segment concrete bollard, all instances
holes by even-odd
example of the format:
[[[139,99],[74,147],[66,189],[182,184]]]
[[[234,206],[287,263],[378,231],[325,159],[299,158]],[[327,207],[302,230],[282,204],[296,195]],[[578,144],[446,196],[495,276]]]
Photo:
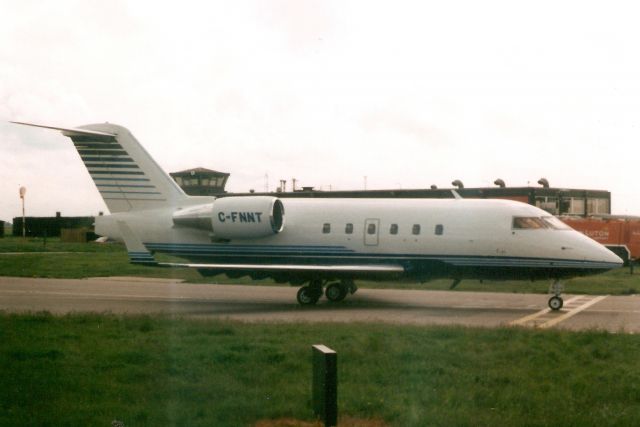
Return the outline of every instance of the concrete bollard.
[[[313,371],[312,394],[312,405],[315,416],[319,417],[324,423],[325,427],[333,426],[337,426],[337,353],[333,350],[323,345],[312,345],[312,367]]]

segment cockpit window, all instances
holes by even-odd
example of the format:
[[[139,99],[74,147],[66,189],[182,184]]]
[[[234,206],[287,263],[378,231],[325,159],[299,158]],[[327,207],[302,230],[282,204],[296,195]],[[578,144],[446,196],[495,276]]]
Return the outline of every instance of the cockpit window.
[[[538,217],[513,217],[513,229],[540,229],[551,228],[547,224],[542,218]]]
[[[552,216],[546,216],[542,217],[514,217],[512,225],[513,229],[543,229],[566,230],[571,229],[565,224],[556,218]]]
[[[541,218],[545,221],[550,227],[551,228],[558,230],[571,230],[571,227],[566,224],[557,218],[552,216],[546,216]]]

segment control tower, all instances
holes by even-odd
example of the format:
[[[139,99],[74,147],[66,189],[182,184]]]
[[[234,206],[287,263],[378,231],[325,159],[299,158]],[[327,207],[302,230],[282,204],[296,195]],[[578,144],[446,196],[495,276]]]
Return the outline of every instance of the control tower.
[[[199,167],[192,169],[170,173],[171,176],[176,182],[188,195],[201,196],[213,196],[225,193],[225,185],[230,174]]]

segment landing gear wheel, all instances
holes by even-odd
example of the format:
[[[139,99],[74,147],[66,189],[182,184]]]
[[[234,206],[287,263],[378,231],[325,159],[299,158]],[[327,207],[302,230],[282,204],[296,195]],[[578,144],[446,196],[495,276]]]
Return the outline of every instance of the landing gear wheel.
[[[346,289],[346,291],[352,294],[356,293],[358,289],[353,280],[349,279],[343,279],[341,282],[342,286]]]
[[[563,299],[559,296],[554,296],[549,299],[548,304],[549,308],[554,311],[560,310],[563,306]]]
[[[328,300],[332,302],[338,302],[343,300],[347,295],[348,291],[347,287],[339,283],[332,283],[326,287],[325,291],[325,295]]]
[[[299,304],[304,306],[307,305],[312,305],[316,304],[320,297],[322,293],[313,288],[309,286],[304,286],[299,289],[297,293],[297,300]]]

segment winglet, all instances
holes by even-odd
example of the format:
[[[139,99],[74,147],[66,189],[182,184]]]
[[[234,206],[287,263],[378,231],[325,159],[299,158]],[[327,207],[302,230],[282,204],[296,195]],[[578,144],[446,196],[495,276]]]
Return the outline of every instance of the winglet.
[[[144,245],[127,224],[125,221],[116,221],[121,235],[125,243],[131,263],[136,264],[153,265],[157,265],[157,262],[151,253]]]

